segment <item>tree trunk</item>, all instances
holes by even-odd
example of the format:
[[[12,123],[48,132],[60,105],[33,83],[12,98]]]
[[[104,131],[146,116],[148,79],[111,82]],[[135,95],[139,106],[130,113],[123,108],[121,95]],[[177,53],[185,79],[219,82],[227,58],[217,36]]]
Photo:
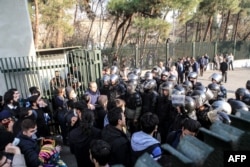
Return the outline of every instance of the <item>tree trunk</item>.
[[[201,42],[202,34],[203,23],[200,23],[199,28],[199,35],[198,42]]]
[[[103,17],[104,19],[103,12],[103,6],[101,1],[101,8],[100,21],[99,20],[100,25],[99,23],[100,28],[99,41],[100,47],[101,49],[102,36],[102,32],[104,24],[104,20]]]
[[[115,24],[115,23],[117,19],[118,18],[115,18],[112,23],[107,34],[106,39],[105,37],[104,47],[106,47],[106,44],[109,36],[114,24]]]
[[[250,32],[248,32],[243,38],[242,40],[245,41],[248,37],[250,34]]]
[[[230,18],[231,10],[229,10],[228,13],[225,25],[225,28],[223,38],[224,42],[227,38],[227,34],[228,30],[227,32],[229,20]]]
[[[119,24],[119,26],[118,27],[115,35],[112,43],[112,47],[116,47],[117,46],[117,42],[118,36],[123,27],[130,18],[132,15],[131,15],[127,17]]]
[[[236,35],[238,30],[238,26],[240,18],[240,15],[241,11],[239,11],[237,15],[237,20],[236,21],[234,33],[233,37],[233,41],[236,41]]]
[[[198,41],[199,33],[199,28],[200,24],[201,23],[197,22],[196,31],[195,41],[197,42]]]
[[[86,6],[87,4],[87,8],[85,9],[87,13],[88,11],[91,12],[87,14],[89,19],[91,20],[91,22],[90,29],[89,29],[86,42],[85,47],[89,46],[88,45],[89,40],[91,31],[92,31],[93,24],[95,20],[95,15],[88,4],[90,2],[87,0],[88,1],[85,0],[83,1]],[[97,9],[99,5],[100,1],[99,0],[96,6],[95,13],[97,12]],[[92,15],[91,13],[92,11]]]
[[[127,34],[129,27],[131,26],[132,16],[131,16],[128,21],[127,27],[126,28],[123,34],[120,45],[120,47],[123,43]]]
[[[131,24],[132,16],[131,16],[126,27],[125,31],[123,33],[120,44],[119,43],[119,48],[117,49],[116,54],[118,53],[124,41],[128,30]]]
[[[75,26],[77,14],[78,9],[78,5],[76,4],[74,15],[74,19],[73,23]]]
[[[185,26],[185,42],[189,41],[188,40],[187,29],[188,31],[188,23],[186,23]]]
[[[208,33],[210,30],[212,23],[213,18],[211,15],[208,20],[207,28],[206,29],[204,35],[203,41],[207,41],[206,40]]]
[[[57,27],[56,34],[56,42],[55,47],[62,47],[63,45],[63,32],[61,27]],[[63,15],[63,9],[59,9],[58,19],[62,19]]]
[[[38,49],[39,43],[38,45],[39,39],[39,9],[38,0],[34,0],[35,6],[35,19],[34,34],[34,44],[36,49]]]

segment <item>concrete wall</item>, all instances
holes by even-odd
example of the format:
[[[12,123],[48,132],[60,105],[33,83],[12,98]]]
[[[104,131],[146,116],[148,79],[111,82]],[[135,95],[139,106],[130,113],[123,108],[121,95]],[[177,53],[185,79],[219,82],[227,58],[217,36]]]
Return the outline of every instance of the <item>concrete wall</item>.
[[[240,60],[235,60],[233,63],[233,67],[236,68],[245,68],[250,67],[250,59],[244,59]],[[213,68],[213,63],[209,63],[208,68],[207,66],[207,70],[209,70],[213,69],[212,66]]]
[[[0,0],[0,38],[0,58],[13,57],[33,56],[36,57],[36,54],[33,39],[32,29],[29,15],[28,11],[27,0]],[[7,88],[5,82],[4,74],[0,72],[0,82],[1,80],[0,92],[1,96],[5,92]],[[0,64],[0,66],[3,70],[4,66],[9,66],[6,64],[16,64],[12,62],[15,60],[10,60]],[[15,74],[14,73],[9,79],[15,79]],[[15,67],[15,66],[11,68],[24,68],[22,67]]]

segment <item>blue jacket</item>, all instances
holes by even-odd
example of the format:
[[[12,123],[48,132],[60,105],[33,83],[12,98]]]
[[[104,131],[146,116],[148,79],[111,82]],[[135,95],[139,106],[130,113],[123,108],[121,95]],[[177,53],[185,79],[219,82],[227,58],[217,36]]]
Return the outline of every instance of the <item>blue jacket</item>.
[[[27,166],[28,167],[37,167],[42,164],[41,163],[38,157],[40,150],[40,148],[38,146],[37,141],[31,138],[26,136],[21,133],[20,133],[16,136],[20,139],[20,143],[18,145],[20,149],[22,154],[24,155]]]
[[[144,153],[147,152],[156,160],[160,158],[162,154],[162,151],[160,147],[160,142],[150,135],[145,133],[146,132],[140,131],[135,133],[134,133],[131,140],[132,154],[133,154],[132,157],[136,158],[136,159]]]

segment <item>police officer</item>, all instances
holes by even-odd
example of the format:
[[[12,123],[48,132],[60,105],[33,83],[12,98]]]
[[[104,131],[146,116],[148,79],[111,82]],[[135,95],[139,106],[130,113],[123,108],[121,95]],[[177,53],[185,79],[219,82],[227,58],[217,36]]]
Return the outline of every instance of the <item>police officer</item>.
[[[218,94],[218,98],[222,99],[226,99],[227,97],[227,90],[221,83],[223,78],[221,74],[215,73],[214,73],[210,76],[212,83],[214,83],[218,84],[220,88],[220,92]]]
[[[193,85],[193,89],[195,89],[196,86],[199,86],[203,84],[199,82],[197,82],[198,74],[197,72],[190,72],[188,75],[188,82],[189,80],[192,84]]]
[[[161,138],[161,143],[165,143],[166,142],[166,138],[169,132],[171,126],[176,115],[175,109],[173,108],[171,98],[172,91],[174,87],[174,84],[168,80],[161,85],[161,90],[162,92],[160,96],[158,96],[157,103],[157,107],[156,114],[158,115],[159,119],[158,131],[159,131]]]
[[[161,88],[163,83],[167,81],[169,76],[170,76],[169,72],[168,71],[164,71],[161,73],[161,77],[158,83],[158,93],[161,94],[162,94],[162,88]]]
[[[158,94],[155,90],[155,89],[157,85],[155,80],[153,79],[148,80],[146,83],[145,82],[143,89],[144,87],[144,92],[142,94],[142,114],[148,112],[152,112],[153,114],[156,110],[156,105]]]
[[[141,113],[142,100],[140,95],[137,91],[136,93],[136,87],[137,85],[135,81],[131,80],[132,81],[128,81],[127,86],[127,91],[123,98],[125,100],[126,104],[126,108],[125,113],[128,129],[130,132],[132,134],[137,131],[139,130],[138,121],[139,118]]]
[[[126,92],[126,88],[124,84],[120,82],[120,79],[118,75],[116,74],[112,74],[111,73],[110,78],[109,99],[108,109],[110,109],[114,107],[115,105],[115,99],[119,98],[120,96],[125,95]]]
[[[110,76],[108,75],[104,75],[102,79],[101,80],[101,86],[99,90],[101,95],[106,95],[109,99],[110,93],[109,95],[110,90],[109,92],[110,84]]]

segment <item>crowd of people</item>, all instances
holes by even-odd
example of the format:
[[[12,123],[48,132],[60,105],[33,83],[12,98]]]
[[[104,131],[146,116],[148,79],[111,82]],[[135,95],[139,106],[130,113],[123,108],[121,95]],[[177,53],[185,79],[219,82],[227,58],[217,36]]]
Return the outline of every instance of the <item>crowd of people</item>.
[[[169,159],[160,145],[167,143],[175,148],[185,135],[191,135],[203,140],[203,136],[199,132],[199,127],[209,128],[214,122],[219,121],[227,124],[231,122],[229,114],[236,114],[242,110],[249,111],[247,105],[250,105],[250,80],[246,82],[246,87],[235,90],[235,99],[227,99],[227,89],[222,85],[223,75],[218,72],[211,75],[211,83],[207,86],[197,81],[198,75],[202,75],[201,68],[205,70],[208,62],[205,54],[198,63],[195,58],[179,59],[175,66],[169,65],[164,66],[162,62],[142,76],[141,69],[137,68],[130,70],[122,67],[120,71],[117,66],[105,67],[100,83],[95,81],[89,82],[88,87],[81,97],[77,95],[76,87],[60,84],[53,82],[54,92],[51,102],[42,98],[40,90],[35,86],[29,88],[30,94],[26,101],[25,105],[20,105],[19,101],[20,95],[17,89],[11,89],[5,92],[2,101],[0,116],[0,150],[0,166],[7,164],[14,166],[38,167],[47,165],[63,167],[67,166],[60,157],[61,147],[51,140],[45,140],[50,138],[51,132],[48,126],[52,119],[60,125],[60,132],[64,145],[68,145],[77,162],[77,167],[107,166],[117,164],[121,164],[127,167],[133,166],[141,155],[146,152],[156,161],[166,167]],[[53,111],[48,107],[50,102],[53,107]],[[60,79],[57,72],[56,77]]]

